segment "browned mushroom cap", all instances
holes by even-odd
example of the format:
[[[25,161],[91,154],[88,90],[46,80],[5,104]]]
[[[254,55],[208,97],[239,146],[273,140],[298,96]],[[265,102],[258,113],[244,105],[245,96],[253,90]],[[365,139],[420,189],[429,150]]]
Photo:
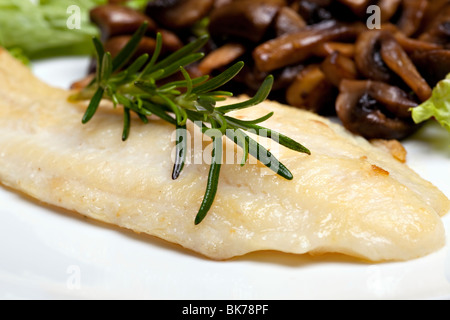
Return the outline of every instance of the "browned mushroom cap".
[[[107,52],[110,52],[112,57],[115,57],[125,46],[130,40],[132,36],[126,35],[119,36],[113,37],[106,41],[104,45]],[[133,56],[137,57],[145,53],[151,54],[154,50],[156,46],[156,42],[155,39],[148,37],[143,37],[140,43],[138,48]]]
[[[358,16],[364,16],[366,12],[367,7],[369,6],[372,1],[370,0],[337,0],[348,7]]]
[[[381,22],[385,23],[386,22],[388,21],[394,16],[398,9],[400,5],[402,0],[380,0],[377,5],[379,6],[381,13]]]
[[[189,27],[191,26],[208,14],[214,5],[214,0],[155,0],[149,1],[145,13],[163,26],[170,29],[179,29]]]
[[[162,35],[162,43],[161,54],[164,55],[175,51],[181,48],[183,44],[176,36],[169,31],[165,30],[158,30]],[[130,40],[132,36],[130,35],[120,35],[111,38],[104,42],[105,50],[111,53],[112,57],[115,57],[125,46]],[[156,44],[156,40],[148,36],[144,36],[141,41],[134,55],[134,59],[145,53],[151,55],[154,51]]]
[[[240,73],[233,79],[250,89],[249,94],[254,94],[259,88],[268,75],[272,75],[274,79],[271,92],[271,97],[275,96],[285,103],[285,92],[287,87],[298,77],[298,74],[306,67],[302,64],[292,65],[270,72],[263,72],[250,63],[246,63]],[[239,91],[243,91],[241,87]]]
[[[336,112],[343,125],[350,131],[369,139],[393,139],[400,140],[406,138],[417,130],[418,126],[412,121],[410,117],[401,117],[410,108],[418,105],[407,98],[407,95],[398,88],[392,87],[384,83],[367,80],[342,80],[340,87],[340,93],[336,101]],[[397,111],[399,115],[395,114]]]
[[[319,23],[323,21],[327,21],[333,19],[333,14],[330,12],[329,7],[333,1],[331,0],[309,0],[307,1],[296,1],[291,5],[295,10],[299,12],[302,17],[304,18],[308,25]]]
[[[256,65],[261,71],[271,71],[289,65],[298,63],[312,56],[316,47],[322,43],[337,40],[347,40],[354,39],[361,31],[361,24],[351,24],[351,25],[339,23],[332,21],[321,24],[310,26],[299,32],[288,34],[282,36],[268,41],[256,47],[253,53],[253,57]]]
[[[392,83],[396,76],[400,77],[416,94],[422,102],[426,100],[431,96],[431,88],[418,71],[403,48],[392,33],[385,30],[375,30],[371,31],[367,31],[360,35],[356,44],[355,61],[359,71],[362,75],[371,80]],[[412,45],[412,41],[403,41],[404,45]],[[426,46],[422,45],[415,48],[422,51]],[[399,39],[405,36],[400,36]]]
[[[428,0],[402,0],[402,6],[401,15],[397,23],[400,30],[407,36],[411,36],[419,29],[427,8],[428,4]]]
[[[333,109],[336,93],[335,88],[328,80],[318,64],[311,64],[299,73],[295,79],[286,90],[286,100],[290,105],[317,113],[328,113],[329,109]]]
[[[429,28],[436,20],[436,19],[442,12],[446,10],[446,7],[450,4],[449,0],[431,0],[433,1],[429,1],[426,12],[425,12],[420,30],[420,32],[422,32]]]
[[[157,32],[161,34],[162,46],[165,50],[169,52],[173,52],[178,50],[182,48],[184,44],[177,35],[176,33],[166,29],[159,29],[158,27]]]
[[[439,49],[441,50],[421,51],[416,51],[411,54],[411,58],[418,70],[431,87],[435,87],[438,82],[446,77],[450,72],[450,50]]]
[[[392,86],[381,82],[373,82],[373,81],[369,83],[367,93],[376,100],[380,103],[383,104],[387,111],[399,118],[411,118],[411,113],[410,109],[415,107],[419,104],[410,98],[406,93],[406,92],[396,86]]]
[[[213,8],[218,8],[226,4],[228,4],[234,1],[235,0],[215,0],[214,3]]]
[[[349,58],[353,58],[355,54],[355,46],[353,43],[335,42],[331,41],[329,42],[324,42],[315,47],[314,51],[314,55],[319,57],[323,57],[325,58],[334,53],[335,52],[339,52],[340,54],[345,56]]]
[[[116,4],[107,4],[105,5],[97,6],[90,11],[90,20],[94,23],[101,29],[103,41],[111,37],[118,35],[133,34],[144,22],[148,22],[148,31],[156,31],[156,25],[154,21],[140,12],[124,6]]]
[[[447,3],[438,8],[440,9],[434,17],[433,15],[431,22],[428,23],[423,33],[419,37],[419,39],[425,41],[443,45],[447,48],[450,48],[450,3],[448,0]]]
[[[330,55],[322,62],[321,67],[322,72],[324,73],[326,77],[334,86],[338,87],[343,79],[358,79],[358,72],[355,64],[353,60],[336,51]]]
[[[371,31],[366,31],[360,34],[355,44],[355,61],[360,73],[366,78],[377,81],[390,82],[393,75],[382,59],[380,49],[381,51],[381,43],[382,35],[387,31],[375,30],[369,30]]]
[[[198,67],[199,72],[204,75],[209,74],[214,70],[219,69],[228,65],[237,59],[245,53],[246,49],[244,45],[237,43],[228,43],[214,50],[207,55],[205,57],[199,64]]]
[[[276,18],[275,23],[275,27],[276,37],[280,36],[284,34],[294,33],[302,30],[306,25],[305,21],[296,11],[289,7],[285,6],[280,9]]]
[[[229,37],[249,40],[255,43],[261,41],[279,11],[285,4],[284,0],[242,0],[225,4],[213,10],[210,15],[209,30],[213,38]]]

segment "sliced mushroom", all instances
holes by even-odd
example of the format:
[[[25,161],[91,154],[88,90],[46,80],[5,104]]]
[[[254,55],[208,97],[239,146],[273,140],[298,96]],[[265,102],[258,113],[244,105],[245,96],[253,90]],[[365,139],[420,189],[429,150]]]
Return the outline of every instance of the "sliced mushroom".
[[[301,31],[292,34],[288,34],[268,41],[256,47],[253,53],[253,57],[256,65],[261,71],[271,71],[289,65],[298,63],[312,56],[316,47],[321,43],[338,40],[348,40],[356,38],[361,30],[361,24],[352,24],[352,25],[337,23],[332,21],[322,24],[308,27]]]
[[[228,37],[249,40],[255,43],[261,41],[279,11],[285,4],[284,0],[241,0],[225,4],[213,10],[210,15],[209,31],[213,37],[218,38]]]
[[[165,29],[159,29],[158,27],[157,32],[161,34],[162,46],[165,50],[169,52],[173,52],[180,49],[184,46],[184,44],[177,35],[177,34],[169,30]]]
[[[394,16],[398,9],[402,1],[403,0],[380,0],[377,5],[379,6],[381,13],[381,22],[385,23],[386,22],[388,21]]]
[[[438,82],[446,77],[450,72],[450,50],[439,49],[441,50],[421,51],[416,51],[411,54],[411,58],[418,70],[427,82],[430,87],[435,87]]]
[[[446,7],[450,5],[450,1],[448,0],[431,0],[433,1],[429,1],[425,14],[422,21],[422,25],[420,29],[421,32],[423,32],[429,28],[437,19],[442,12],[446,10]]]
[[[156,25],[153,20],[140,12],[124,6],[116,4],[107,4],[105,5],[97,6],[90,11],[90,20],[97,25],[101,31],[103,40],[107,39],[114,36],[119,35],[133,34],[144,22],[148,22],[148,31],[156,31]]]
[[[372,1],[373,0],[337,0],[348,7],[358,16],[364,16],[366,12],[367,7],[369,6]]]
[[[215,0],[214,3],[213,8],[215,9],[220,7],[226,4],[228,4],[234,1],[235,0]]]
[[[110,38],[109,40],[105,42],[105,50],[111,53],[111,56],[114,57],[121,51],[130,40],[132,36],[126,35],[118,36]],[[156,46],[156,42],[155,39],[148,37],[143,37],[136,52],[135,51],[134,58],[146,53],[152,54]]]
[[[423,102],[431,96],[431,88],[417,70],[415,66],[410,59],[408,55],[393,35],[389,32],[385,30],[365,31],[359,38],[356,44],[356,50],[355,61],[359,70],[363,76],[371,80],[380,81],[388,83],[392,83],[397,76],[401,78],[417,95]]]
[[[244,45],[237,43],[228,43],[218,48],[210,53],[200,62],[198,66],[198,70],[203,74],[210,74],[214,70],[219,69],[228,65],[237,59],[245,53],[246,49]]]
[[[417,130],[418,126],[412,121],[410,117],[403,117],[404,111],[412,106],[418,105],[408,99],[406,93],[402,92],[399,88],[394,88],[383,83],[367,80],[342,80],[340,87],[340,93],[336,101],[336,112],[343,125],[350,131],[369,139],[392,139],[401,140],[409,136]],[[399,112],[400,116],[394,113]]]
[[[295,79],[298,75],[305,67],[301,64],[293,65],[282,68],[269,73],[261,71],[250,63],[246,63],[240,73],[234,78],[239,83],[237,92],[242,92],[244,87],[249,88],[246,92],[252,95],[258,90],[265,79],[270,73],[274,78],[271,96],[272,96],[276,93],[277,97],[280,97],[283,102],[285,101],[285,90]]]
[[[343,79],[358,79],[358,72],[355,64],[353,60],[336,51],[330,55],[323,61],[321,65],[321,69],[325,76],[334,86],[338,87]]]
[[[333,19],[333,15],[328,9],[332,2],[332,0],[310,0],[308,1],[298,1],[295,6],[295,8],[300,14],[307,23],[309,25],[310,25]]]
[[[305,21],[296,11],[289,7],[285,6],[280,9],[275,21],[275,31],[277,37],[282,35],[287,34],[298,32],[302,30],[306,25]]]
[[[396,40],[405,51],[406,53],[410,54],[415,52],[419,52],[435,50],[441,49],[444,47],[441,45],[437,44],[420,40],[414,38],[406,37],[404,34],[400,33],[394,33],[393,36],[394,36]]]
[[[447,4],[441,6],[439,11],[433,18],[424,31],[419,37],[419,39],[425,41],[434,43],[442,45],[450,49],[450,2],[445,3]]]
[[[214,4],[214,0],[154,0],[148,2],[146,9],[146,14],[163,26],[170,29],[180,29],[189,27],[199,20],[208,15]]]
[[[358,38],[355,45],[355,61],[359,72],[366,78],[377,81],[390,82],[393,76],[392,72],[389,69],[384,62],[381,55],[381,44],[382,35],[387,31],[375,30],[370,30],[362,33]]]
[[[368,94],[380,103],[384,105],[385,109],[394,115],[399,118],[411,118],[411,109],[417,106],[419,104],[417,102],[407,95],[407,93],[398,87],[389,85],[381,82],[370,82],[368,86]]]
[[[339,52],[340,54],[349,58],[353,58],[355,54],[355,46],[353,43],[335,42],[331,41],[329,42],[325,42],[321,43],[315,47],[314,51],[314,55],[319,57],[323,57],[325,58],[334,53],[335,52]]]
[[[290,105],[317,113],[328,113],[329,109],[333,109],[335,96],[335,88],[328,80],[318,64],[310,65],[300,72],[295,79],[287,89],[286,94],[286,100]]]
[[[397,24],[400,30],[407,36],[412,36],[420,27],[421,23],[426,11],[428,4],[428,0],[402,0],[402,12]]]
[[[302,64],[298,64],[296,65],[291,65],[275,71],[270,73],[274,76],[274,79],[273,90],[280,90],[284,89],[284,90],[291,85],[293,81],[294,81],[301,71],[305,69],[305,66]],[[285,93],[283,93],[283,96],[285,96]]]
[[[419,73],[407,54],[391,34],[385,32],[382,36],[381,55],[383,60],[390,69],[392,70],[414,91],[421,101],[426,101],[431,95],[432,90],[428,84]]]

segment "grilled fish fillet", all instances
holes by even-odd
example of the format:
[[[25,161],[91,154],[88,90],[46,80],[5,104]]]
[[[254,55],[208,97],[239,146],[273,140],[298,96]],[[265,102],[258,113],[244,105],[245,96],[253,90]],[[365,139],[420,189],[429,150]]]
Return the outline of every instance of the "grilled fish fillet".
[[[258,163],[223,165],[218,194],[211,210],[202,223],[195,226],[194,219],[203,197],[209,168],[206,155],[203,164],[188,163],[177,181],[171,180],[174,127],[157,119],[146,125],[133,120],[131,135],[127,142],[121,142],[122,118],[105,105],[87,126],[80,124],[86,105],[67,102],[70,92],[50,87],[35,78],[29,70],[0,48],[0,180],[2,184],[49,204],[77,212],[91,218],[164,239],[213,259],[226,259],[259,250],[275,250],[297,254],[335,252],[373,261],[414,259],[432,252],[444,246],[445,238],[441,217],[449,210],[449,200],[435,187],[390,154],[347,132],[342,127],[314,114],[268,101],[256,107],[236,112],[234,116],[252,120],[274,110],[275,115],[264,124],[301,142],[312,151],[312,155],[301,154],[281,147],[274,151],[279,159],[292,171],[295,179],[288,181],[276,175]],[[197,155],[193,150],[193,157],[203,156],[201,149]],[[192,140],[196,133],[192,125]],[[209,142],[204,140],[206,150]]]

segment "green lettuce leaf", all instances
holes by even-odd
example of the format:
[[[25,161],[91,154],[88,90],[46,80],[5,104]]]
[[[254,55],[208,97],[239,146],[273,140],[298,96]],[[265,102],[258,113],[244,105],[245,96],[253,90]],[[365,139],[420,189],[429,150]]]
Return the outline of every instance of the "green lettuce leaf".
[[[132,8],[136,10],[143,11],[147,5],[149,1],[150,0],[129,0],[123,4],[126,6]]]
[[[445,79],[439,82],[433,90],[432,97],[417,107],[412,109],[412,117],[415,123],[420,123],[428,120],[434,117],[440,124],[442,126],[450,132],[450,73]]]
[[[91,54],[93,50],[92,41],[92,37],[99,34],[98,28],[89,21],[89,10],[95,6],[106,3],[106,0],[42,0],[38,1],[26,0],[0,0],[0,45],[8,49],[20,50],[24,55],[30,59],[35,59],[67,55],[78,55]],[[69,28],[67,22],[71,17],[74,12],[67,9],[75,4],[80,10],[80,28]]]

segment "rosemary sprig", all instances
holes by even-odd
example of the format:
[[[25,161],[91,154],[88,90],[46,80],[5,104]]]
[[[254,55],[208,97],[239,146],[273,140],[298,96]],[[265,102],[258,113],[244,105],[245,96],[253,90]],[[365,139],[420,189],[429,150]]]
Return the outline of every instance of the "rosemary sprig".
[[[231,111],[252,107],[264,101],[270,93],[274,78],[270,75],[264,80],[260,88],[254,96],[246,101],[228,105],[216,107],[216,103],[234,94],[227,91],[222,91],[218,89],[234,78],[244,66],[243,62],[238,62],[216,77],[205,76],[192,78],[184,67],[204,57],[199,51],[208,41],[207,36],[201,36],[181,49],[159,61],[163,39],[159,33],[156,38],[156,47],[151,58],[147,53],[132,60],[147,27],[144,23],[114,59],[105,49],[103,45],[96,37],[93,41],[97,56],[97,68],[95,77],[91,83],[72,98],[79,100],[89,99],[90,102],[82,119],[83,124],[88,123],[96,113],[101,101],[105,99],[112,101],[115,107],[121,106],[124,112],[122,141],[129,138],[131,123],[131,113],[135,113],[145,124],[149,122],[148,116],[154,115],[174,125],[176,129],[176,155],[171,178],[178,179],[185,165],[187,148],[186,133],[186,122],[191,121],[200,126],[202,132],[212,137],[212,146],[211,163],[204,197],[195,219],[194,224],[202,222],[213,204],[218,189],[223,149],[222,136],[227,137],[243,149],[241,165],[245,165],[250,155],[282,177],[289,180],[293,178],[292,173],[267,150],[245,132],[250,131],[259,135],[263,131],[266,137],[274,140],[281,145],[301,153],[311,154],[307,148],[288,137],[260,125],[272,116],[272,112],[258,119],[244,121],[227,115]],[[161,80],[166,79],[179,71],[185,80],[169,81],[160,85]]]

